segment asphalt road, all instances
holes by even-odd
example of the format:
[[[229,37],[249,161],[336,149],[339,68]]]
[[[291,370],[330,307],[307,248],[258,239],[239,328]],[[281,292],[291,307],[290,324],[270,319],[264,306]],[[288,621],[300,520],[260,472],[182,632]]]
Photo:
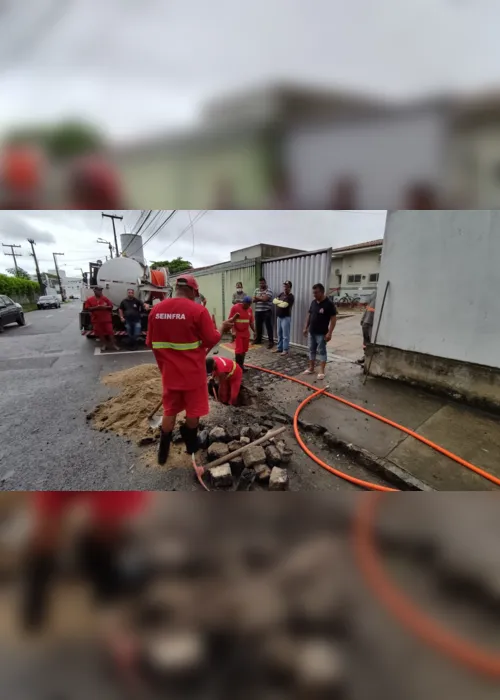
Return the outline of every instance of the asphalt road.
[[[171,489],[173,475],[138,467],[138,449],[121,438],[92,430],[85,420],[86,413],[110,393],[99,381],[100,374],[119,370],[141,362],[152,362],[152,355],[148,352],[96,355],[96,343],[80,335],[78,320],[80,303],[74,300],[57,310],[35,311],[26,314],[27,325],[23,328],[16,325],[7,326],[0,338],[0,490],[92,490]],[[192,488],[190,474],[177,475],[178,488]]]
[[[138,446],[118,436],[93,430],[86,420],[86,414],[112,393],[100,381],[100,376],[145,362],[154,362],[151,351],[121,352],[102,355],[96,351],[97,343],[80,335],[78,320],[80,302],[73,301],[56,310],[31,312],[26,315],[27,325],[21,328],[15,324],[7,327],[0,337],[0,490],[171,490],[190,491],[199,489],[191,469],[166,467],[162,469],[144,466]],[[292,440],[295,468],[291,474],[291,490],[352,490],[357,488],[317,467]],[[340,467],[363,479],[377,480],[362,467],[336,455]],[[321,445],[312,448],[321,455]]]

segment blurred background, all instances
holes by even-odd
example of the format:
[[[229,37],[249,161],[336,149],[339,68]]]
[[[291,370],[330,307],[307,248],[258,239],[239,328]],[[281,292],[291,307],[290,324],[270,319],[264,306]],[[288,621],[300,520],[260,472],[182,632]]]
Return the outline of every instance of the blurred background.
[[[98,8],[84,0],[2,0],[0,7],[0,90],[3,97],[0,121],[2,203],[5,208],[55,208],[74,204],[65,187],[79,157],[92,153],[115,174],[124,208],[304,208],[309,209],[496,208],[500,201],[499,49],[496,34],[500,8],[494,0],[421,0],[408,6],[394,0],[359,0],[351,4],[336,0],[257,0],[234,3],[224,0],[165,3],[158,0],[109,0]],[[80,202],[92,208],[106,206],[102,195]]]
[[[374,502],[376,494],[291,494],[285,499],[268,499],[262,496],[207,499],[190,494],[118,492],[0,493],[0,669],[3,696],[13,700],[153,699],[190,697],[194,699],[249,698],[312,700],[443,700],[491,700],[498,698],[499,606],[497,539],[499,520],[498,500],[493,493],[381,495],[370,531],[375,538],[375,554],[386,574],[422,615],[449,630],[449,635],[496,658],[496,673],[476,670],[448,657],[439,646],[423,643],[382,604],[366,568],[366,554],[361,553],[359,530],[353,529]],[[43,614],[35,627],[32,604],[46,591]],[[26,616],[26,598],[31,599],[31,612]]]

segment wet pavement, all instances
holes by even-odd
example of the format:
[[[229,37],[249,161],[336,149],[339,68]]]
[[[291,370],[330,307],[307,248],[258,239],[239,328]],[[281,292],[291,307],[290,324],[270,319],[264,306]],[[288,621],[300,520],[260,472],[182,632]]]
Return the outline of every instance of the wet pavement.
[[[362,367],[346,358],[331,356],[327,368],[325,381],[321,382],[314,376],[299,376],[307,364],[307,358],[303,350],[292,350],[289,358],[279,357],[260,347],[247,355],[247,362],[298,377],[320,388],[328,384],[330,392],[411,429],[460,457],[500,478],[500,417],[465,405],[453,402],[395,381],[370,377],[365,384]],[[371,417],[330,399],[318,397],[301,412],[302,420],[323,426],[346,444],[352,444],[365,449],[376,458],[384,459],[411,474],[435,490],[497,490],[497,486],[471,471],[459,465],[408,435]],[[253,370],[247,376],[247,381],[265,399],[292,418],[298,405],[310,392],[305,388],[282,379]],[[329,464],[335,467],[335,455],[330,454]]]

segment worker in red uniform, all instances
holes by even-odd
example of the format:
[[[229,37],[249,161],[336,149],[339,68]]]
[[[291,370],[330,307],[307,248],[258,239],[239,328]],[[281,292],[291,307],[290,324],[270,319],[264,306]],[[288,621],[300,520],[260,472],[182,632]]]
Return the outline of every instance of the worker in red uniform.
[[[23,572],[24,581],[21,614],[23,626],[30,630],[38,630],[46,619],[50,589],[57,572],[58,558],[60,547],[63,542],[67,516],[71,514],[73,507],[82,504],[90,509],[90,520],[79,541],[78,551],[82,572],[93,586],[98,603],[108,604],[125,592],[126,583],[120,563],[128,531],[133,519],[142,514],[150,502],[151,493],[138,491],[126,491],[112,492],[108,491],[86,492],[47,491],[33,494],[34,526],[28,545]]]
[[[102,287],[96,286],[94,289],[94,296],[87,299],[84,305],[84,309],[91,311],[91,321],[94,332],[99,338],[101,342],[101,353],[111,349],[120,350],[115,341],[112,320],[112,316],[113,304],[108,298],[104,296]]]
[[[251,308],[252,300],[250,296],[245,296],[240,303],[236,304],[231,308],[229,320],[234,323],[235,341],[235,361],[244,372],[244,362],[246,353],[249,349],[250,337],[250,328],[255,335],[254,319],[253,312]]]
[[[240,366],[233,360],[218,356],[206,359],[206,370],[207,374],[218,380],[218,397],[221,403],[233,406],[237,406],[243,376],[243,372]]]
[[[225,321],[220,331],[216,328],[206,308],[194,301],[200,295],[197,280],[189,274],[177,279],[175,297],[163,301],[154,306],[149,317],[146,344],[152,349],[162,376],[163,394],[163,415],[158,452],[158,463],[162,465],[167,461],[177,414],[186,411],[186,423],[182,426],[181,434],[189,454],[194,454],[198,449],[198,430],[199,418],[209,413],[208,391],[207,387],[205,361],[207,352],[219,342],[222,334],[228,331],[232,326],[231,321]]]

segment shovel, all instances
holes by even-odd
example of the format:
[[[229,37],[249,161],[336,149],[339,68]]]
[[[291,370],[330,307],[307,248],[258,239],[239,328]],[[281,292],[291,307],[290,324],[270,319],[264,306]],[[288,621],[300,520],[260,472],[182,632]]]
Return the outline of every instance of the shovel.
[[[163,399],[162,399],[148,417],[148,423],[151,428],[155,429],[159,428],[162,422],[163,414],[160,410],[162,407]]]

